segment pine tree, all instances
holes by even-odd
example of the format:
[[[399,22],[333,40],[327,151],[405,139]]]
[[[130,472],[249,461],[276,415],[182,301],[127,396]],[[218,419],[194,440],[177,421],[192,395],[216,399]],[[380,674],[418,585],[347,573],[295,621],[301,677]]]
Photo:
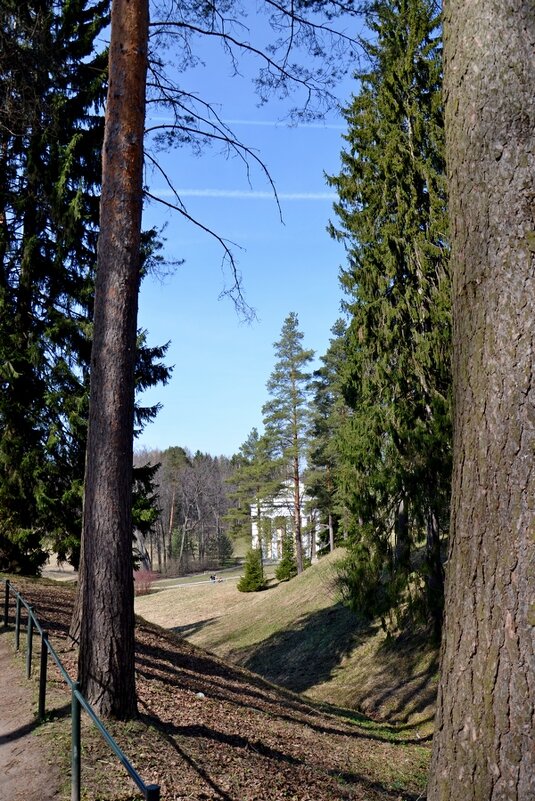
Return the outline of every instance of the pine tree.
[[[534,598],[535,556],[535,438],[533,397],[535,265],[533,201],[535,106],[533,99],[535,61],[533,57],[534,9],[532,0],[508,0],[498,3],[449,1],[444,21],[447,155],[452,239],[455,420],[452,520],[447,569],[445,619],[433,752],[427,798],[431,801],[522,801],[535,798],[534,748],[535,684]]]
[[[351,414],[339,433],[338,446],[344,466],[341,487],[344,504],[351,512],[354,549],[351,559],[369,564],[374,577],[389,575],[388,605],[404,597],[413,567],[411,552],[422,531],[426,534],[423,574],[428,592],[423,602],[439,633],[444,579],[440,557],[440,530],[447,526],[451,449],[450,414],[450,314],[441,78],[441,46],[439,22],[433,0],[379,0],[369,5],[366,19],[374,39],[368,46],[368,70],[356,74],[361,89],[345,112],[348,128],[341,175],[328,179],[340,196],[335,208],[340,227],[331,226],[331,234],[346,243],[350,262],[341,275],[349,318],[341,380]]]
[[[143,142],[145,115],[149,17],[148,0],[112,0],[108,86],[102,154],[102,183],[95,291],[88,430],[84,490],[82,542],[78,590],[81,610],[79,662],[79,677],[82,691],[100,715],[124,718],[135,715],[137,709],[134,666],[134,600],[132,576],[132,477],[138,293],[142,266]]]
[[[298,574],[302,572],[304,566],[303,557],[301,523],[301,515],[303,500],[301,496],[302,469],[309,419],[309,386],[310,376],[305,367],[313,360],[314,351],[302,348],[303,333],[299,330],[298,315],[293,312],[285,319],[281,332],[281,339],[274,344],[277,361],[266,386],[272,398],[263,407],[265,431],[276,445],[279,454],[286,468],[289,479],[293,488],[293,514]]]

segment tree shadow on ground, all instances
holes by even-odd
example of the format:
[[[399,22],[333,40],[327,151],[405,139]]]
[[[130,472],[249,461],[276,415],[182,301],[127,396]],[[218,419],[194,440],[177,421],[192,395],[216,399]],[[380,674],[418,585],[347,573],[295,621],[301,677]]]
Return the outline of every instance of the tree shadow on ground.
[[[342,661],[369,634],[369,629],[364,630],[350,611],[341,605],[336,605],[300,618],[292,628],[276,633],[261,643],[250,648],[233,653],[231,657],[242,665],[271,681],[299,693],[330,679]]]
[[[37,730],[42,727],[45,721],[49,722],[72,716],[71,704],[65,704],[64,706],[54,709],[47,713],[44,721],[36,717],[31,721],[15,729],[0,736],[0,746],[19,739]]]
[[[234,733],[230,734],[214,727],[203,725],[180,725],[169,721],[163,722],[152,715],[147,707],[142,717],[147,724],[159,730],[187,765],[194,770],[223,801],[234,801],[234,797],[225,792],[218,781],[218,772],[217,757],[211,764],[209,756],[220,745],[246,754],[250,771],[255,774],[255,768],[271,763],[272,769],[281,773],[285,766],[290,766],[298,769],[315,761],[313,752],[307,760],[271,746],[263,741],[261,731],[253,738]],[[398,789],[389,788],[384,782],[371,780],[364,772],[332,770],[325,770],[325,775],[334,778],[350,788],[365,788],[369,791],[373,791],[373,798],[377,797],[376,792],[383,799],[398,801],[401,797]],[[420,801],[421,795],[405,790],[403,796],[406,801]],[[349,797],[345,792],[342,797]]]
[[[363,626],[347,608],[339,604],[302,617],[290,629],[276,633],[261,643],[232,653],[231,659],[274,683],[301,694],[331,680],[357,647],[363,644],[378,631],[379,626]],[[362,668],[354,667],[358,674],[358,680],[351,706],[369,715],[398,724],[407,722],[416,715],[431,714],[436,698],[438,662],[438,650],[430,645],[428,632],[408,630],[396,638],[390,638],[374,652],[374,683],[368,685]]]
[[[364,707],[366,714],[380,714],[384,709],[388,709],[388,718],[397,723],[406,723],[410,716],[432,710],[435,704],[438,683],[439,655],[438,646],[433,644],[430,632],[424,626],[414,630],[408,626],[398,636],[387,638],[377,653],[380,681],[374,695]]]
[[[182,637],[186,638],[195,634],[202,630],[205,627],[217,622],[218,618],[214,617],[201,620],[182,626],[171,627],[169,630],[177,634]]]

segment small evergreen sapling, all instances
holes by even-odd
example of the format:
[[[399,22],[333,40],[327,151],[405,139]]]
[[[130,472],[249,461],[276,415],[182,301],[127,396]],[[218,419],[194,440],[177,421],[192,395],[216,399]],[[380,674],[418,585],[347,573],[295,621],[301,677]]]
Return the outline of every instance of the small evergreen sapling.
[[[282,542],[282,551],[281,560],[275,572],[275,576],[278,581],[283,581],[288,580],[297,575],[297,564],[294,546],[293,539],[291,534],[286,533],[283,537]]]
[[[261,549],[250,549],[246,556],[244,570],[244,574],[240,579],[237,585],[237,589],[242,592],[253,592],[260,591],[266,588],[267,584],[264,574],[263,567]]]

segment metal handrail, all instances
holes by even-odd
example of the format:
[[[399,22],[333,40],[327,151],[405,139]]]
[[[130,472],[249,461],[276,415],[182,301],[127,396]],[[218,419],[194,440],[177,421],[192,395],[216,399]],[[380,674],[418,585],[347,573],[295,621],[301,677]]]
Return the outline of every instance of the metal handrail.
[[[15,648],[19,651],[20,635],[20,606],[24,606],[28,613],[27,636],[26,671],[27,678],[31,677],[33,632],[34,628],[39,632],[41,639],[38,716],[41,721],[45,718],[45,709],[47,673],[47,659],[49,652],[71,692],[72,727],[71,746],[71,801],[80,801],[81,789],[80,781],[81,769],[81,755],[80,740],[81,736],[80,719],[81,707],[85,710],[111,749],[117,757],[147,801],[160,801],[160,789],[159,785],[145,783],[80,691],[79,684],[71,679],[60,658],[49,640],[47,631],[43,629],[36,616],[33,608],[7,579],[2,579],[5,586],[4,613],[4,627],[8,629],[10,596],[11,592],[16,599],[15,620]]]

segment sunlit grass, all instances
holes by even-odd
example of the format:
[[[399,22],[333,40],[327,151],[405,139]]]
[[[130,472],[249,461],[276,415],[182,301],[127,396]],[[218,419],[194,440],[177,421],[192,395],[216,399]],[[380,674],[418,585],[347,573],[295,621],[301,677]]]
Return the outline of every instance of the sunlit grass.
[[[257,672],[275,683],[303,693],[310,699],[350,710],[357,709],[391,720],[397,724],[410,722],[418,725],[419,736],[427,736],[431,732],[436,679],[436,650],[427,645],[424,639],[400,643],[390,640],[378,624],[366,627],[359,626],[352,614],[339,604],[335,585],[336,562],[342,554],[334,552],[289,582],[277,583],[270,568],[271,579],[268,590],[257,593],[240,593],[235,586],[241,570],[217,573],[224,581],[211,584],[208,574],[182,579],[173,586],[158,591],[136,600],[136,612],[144,618],[176,631],[198,645]]]

